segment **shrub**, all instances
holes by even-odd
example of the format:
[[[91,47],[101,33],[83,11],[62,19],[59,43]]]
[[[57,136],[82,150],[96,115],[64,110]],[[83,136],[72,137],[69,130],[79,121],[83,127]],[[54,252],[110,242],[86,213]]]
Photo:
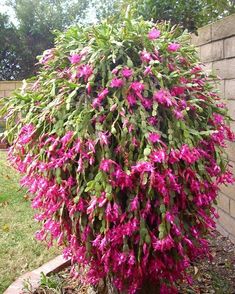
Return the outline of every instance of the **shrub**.
[[[211,83],[213,78],[204,74],[193,46],[189,45],[189,36],[175,27],[171,28],[167,23],[153,23],[130,17],[116,23],[104,22],[91,27],[75,27],[58,36],[55,48],[45,51],[39,62],[42,67],[32,88],[17,93],[6,102],[2,114],[8,109],[7,122],[7,137],[13,142],[9,157],[13,165],[24,175],[21,182],[33,194],[32,205],[38,212],[34,218],[43,223],[41,231],[36,234],[38,239],[46,240],[50,246],[56,238],[58,245],[65,246],[63,255],[72,257],[74,275],[78,272],[84,283],[98,284],[100,280],[108,277],[116,288],[122,292],[134,293],[147,282],[160,285],[161,293],[176,293],[175,281],[187,278],[186,270],[193,260],[209,255],[207,236],[216,227],[214,222],[216,197],[220,184],[234,181],[224,151],[225,141],[235,139],[228,126],[229,118],[225,105],[221,102]]]

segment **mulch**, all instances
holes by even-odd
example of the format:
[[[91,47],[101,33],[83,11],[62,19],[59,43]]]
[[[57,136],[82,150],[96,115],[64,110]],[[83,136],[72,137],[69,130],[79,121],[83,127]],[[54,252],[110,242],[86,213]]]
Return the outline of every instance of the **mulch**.
[[[213,261],[207,260],[202,260],[193,264],[189,269],[189,273],[192,277],[194,281],[193,286],[183,282],[178,285],[179,294],[201,294],[205,293],[214,294],[235,294],[235,245],[227,238],[222,236],[216,232],[215,236],[211,240],[211,253],[213,257]],[[102,294],[99,292],[90,287],[81,285],[78,280],[72,279],[69,273],[70,268],[68,268],[63,271],[49,278],[34,294],[53,294],[57,293],[66,294]],[[156,293],[148,293],[151,294],[158,294]]]

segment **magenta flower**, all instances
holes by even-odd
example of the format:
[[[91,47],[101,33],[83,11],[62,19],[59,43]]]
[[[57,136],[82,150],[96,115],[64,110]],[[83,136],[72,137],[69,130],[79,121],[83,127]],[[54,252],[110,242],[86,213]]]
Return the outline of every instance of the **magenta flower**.
[[[146,51],[142,51],[140,54],[140,58],[142,62],[144,62],[149,63],[152,59],[151,54]]]
[[[101,145],[108,145],[108,139],[109,135],[108,134],[107,136],[108,132],[99,132],[98,134]]]
[[[151,66],[147,66],[145,70],[144,71],[144,76],[147,76],[148,74],[152,74]]]
[[[157,133],[150,133],[148,137],[148,140],[152,143],[160,142],[160,135]]]
[[[101,101],[97,98],[95,98],[92,103],[92,107],[95,108],[99,108],[101,105]]]
[[[121,70],[123,71],[121,72],[123,77],[127,78],[131,77],[133,73],[132,69],[128,68],[129,67],[125,67]]]
[[[173,96],[178,96],[184,94],[185,90],[185,87],[175,86],[173,87],[172,87],[171,91],[170,91]]]
[[[100,170],[107,172],[109,172],[112,166],[116,164],[113,160],[107,159],[103,159],[100,164]]]
[[[149,172],[153,171],[153,165],[149,162],[139,162],[134,166],[132,166],[132,169],[135,173],[136,171],[140,173]]]
[[[136,105],[137,101],[134,95],[130,94],[128,94],[126,98],[128,102],[129,105],[132,106]]]
[[[86,86],[87,94],[90,95],[91,94],[91,90],[92,90],[90,82],[89,84],[88,82]]]
[[[83,57],[79,54],[72,54],[69,58],[69,59],[71,63],[72,64],[76,64],[80,62],[81,61],[81,57]]]
[[[184,160],[186,162],[190,164],[191,164],[198,160],[200,157],[201,156],[199,152],[196,148],[192,148],[190,149],[188,145],[184,144],[184,146],[183,144],[180,150],[180,158]]]
[[[144,89],[144,84],[140,82],[134,81],[136,82],[132,82],[130,88],[131,86],[131,90],[132,88],[135,92],[139,92],[139,93],[143,91]]]
[[[159,103],[168,107],[172,106],[173,104],[170,93],[168,92],[170,91],[164,90],[159,90],[159,91],[154,93],[153,99]]]
[[[160,33],[161,35],[160,31],[155,28],[153,28],[149,31],[148,36],[148,37],[150,40],[154,40],[160,37]]]
[[[173,112],[175,117],[179,120],[183,119],[184,117],[183,113],[180,111],[176,109],[174,109]]]
[[[151,109],[153,104],[152,100],[148,99],[142,99],[142,101],[141,102],[145,109],[150,110]]]
[[[54,58],[54,49],[52,48],[53,49],[48,49],[44,51],[42,56],[40,60],[39,59],[39,63],[43,64],[47,64],[50,60]]]
[[[170,44],[169,44],[167,49],[169,50],[167,51],[173,52],[177,51],[180,47],[180,44],[176,43],[172,43]]]
[[[115,75],[118,73],[119,69],[117,67],[113,69],[111,73]]]
[[[164,162],[165,161],[167,156],[166,155],[166,151],[163,149],[159,149],[161,150],[154,151],[151,153],[150,158],[153,162],[158,163]]]
[[[104,88],[98,95],[98,99],[102,101],[108,94],[109,92],[107,88]]]
[[[132,201],[130,203],[130,210],[133,211],[137,210],[139,205],[139,203],[138,196],[134,197]]]
[[[121,88],[122,87],[124,83],[122,79],[116,78],[112,79],[112,80],[110,84],[110,87],[115,88]]]
[[[83,77],[84,77],[84,78],[86,82],[91,75],[92,75],[93,71],[90,65],[82,65],[82,66],[78,68],[78,71],[76,76],[80,78]]]
[[[170,235],[168,236],[163,239],[158,240],[154,242],[153,241],[153,246],[154,250],[163,252],[171,249],[174,247],[175,247],[174,241]]]
[[[156,117],[152,116],[148,118],[148,123],[153,126],[156,125],[158,121]]]
[[[65,146],[69,143],[69,142],[73,136],[73,131],[68,131],[61,139],[61,141],[64,147]]]

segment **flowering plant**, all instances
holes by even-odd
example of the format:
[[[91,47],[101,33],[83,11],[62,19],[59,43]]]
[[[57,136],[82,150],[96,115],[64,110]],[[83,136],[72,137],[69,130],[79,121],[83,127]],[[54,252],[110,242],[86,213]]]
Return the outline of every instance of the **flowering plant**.
[[[135,293],[147,281],[160,285],[161,293],[176,293],[175,282],[179,279],[187,278],[186,270],[192,260],[209,254],[207,236],[215,226],[214,222],[216,197],[220,184],[232,183],[233,179],[224,150],[226,140],[233,140],[234,136],[228,126],[229,118],[226,107],[219,99],[210,82],[212,78],[207,76],[199,63],[194,47],[189,44],[189,36],[165,23],[155,23],[127,18],[121,23],[110,24],[106,22],[87,28],[71,28],[65,33],[58,35],[55,48],[46,51],[39,61],[42,65],[36,80],[30,89],[24,89],[5,101],[1,114],[6,114],[8,140],[13,142],[9,155],[12,164],[24,175],[21,182],[33,196],[32,205],[37,211],[35,218],[43,223],[41,231],[37,233],[37,239],[46,240],[50,246],[56,239],[58,244],[64,246],[64,255],[71,257],[74,274],[78,273],[84,282],[94,284],[106,277],[110,277],[112,284],[121,292]]]

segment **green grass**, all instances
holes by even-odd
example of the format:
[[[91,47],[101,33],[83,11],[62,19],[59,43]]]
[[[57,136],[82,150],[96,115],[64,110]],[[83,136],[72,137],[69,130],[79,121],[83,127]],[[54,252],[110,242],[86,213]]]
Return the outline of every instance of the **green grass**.
[[[45,245],[35,240],[34,234],[40,226],[33,219],[33,215],[34,213],[30,206],[30,202],[24,190],[20,188],[18,183],[20,178],[16,171],[11,168],[7,162],[6,158],[6,154],[4,151],[0,151],[0,261],[0,294],[18,277],[24,273],[38,267],[55,256],[59,254],[59,250],[56,248],[47,249]]]

